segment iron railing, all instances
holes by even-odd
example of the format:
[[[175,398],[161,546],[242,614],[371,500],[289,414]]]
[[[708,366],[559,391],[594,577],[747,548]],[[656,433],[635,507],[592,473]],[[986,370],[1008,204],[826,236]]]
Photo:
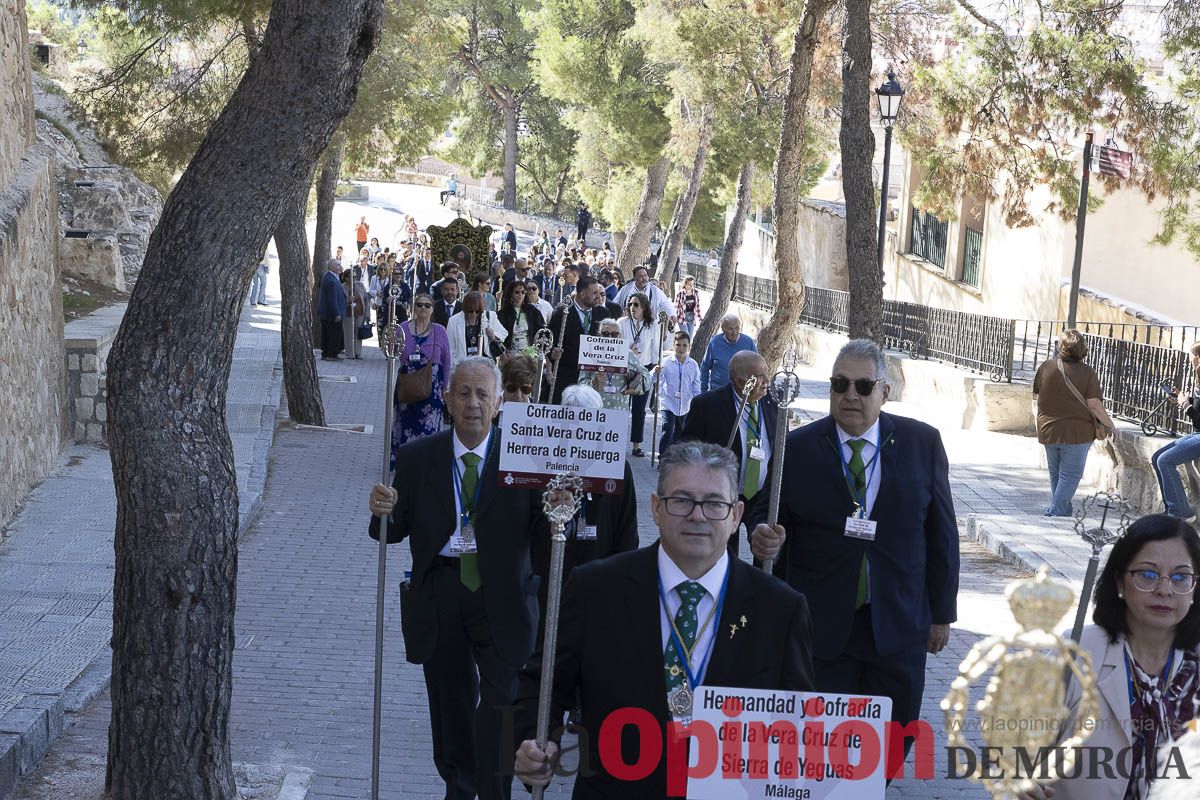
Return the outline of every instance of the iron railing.
[[[774,278],[766,278],[737,273],[731,300],[735,300],[749,306],[766,310],[772,310],[778,302],[777,283]],[[715,289],[719,275],[719,269],[707,266],[707,264],[681,258],[680,267],[681,275],[689,275],[695,278],[698,287],[710,291]]]
[[[966,284],[978,288],[979,284],[983,236],[982,232],[971,228],[965,228],[965,234],[961,281]]]
[[[945,269],[946,259],[948,232],[948,224],[931,214],[912,207],[911,234],[909,252]]]
[[[1088,335],[1143,344],[1166,349],[1185,351],[1193,344],[1200,340],[1200,326],[1172,326],[1149,323],[1120,323],[1079,321],[1075,326],[1080,332]],[[1016,327],[1015,372],[1030,379],[1036,367],[1056,351],[1058,335],[1069,326],[1062,320],[1019,320]]]
[[[937,308],[907,302],[883,301],[883,325],[887,346],[906,351],[913,357],[936,360],[988,375],[994,382],[1012,381],[1013,372],[1014,320]],[[802,322],[841,333],[848,333],[848,293],[830,289],[807,287],[805,308],[801,316]]]

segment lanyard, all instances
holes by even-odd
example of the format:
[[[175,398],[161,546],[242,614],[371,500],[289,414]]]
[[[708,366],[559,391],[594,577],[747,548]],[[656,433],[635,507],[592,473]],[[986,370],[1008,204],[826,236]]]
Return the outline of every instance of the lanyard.
[[[1123,653],[1127,675],[1127,687],[1131,708],[1135,699],[1133,669],[1127,645]],[[1165,699],[1167,688],[1167,682],[1171,674],[1172,670],[1175,653],[1174,647],[1172,648],[1167,662],[1162,673],[1159,678],[1158,688]]]
[[[864,467],[866,480],[863,494],[860,498],[854,485],[852,474],[840,442],[835,448],[837,451],[849,492],[859,512],[859,518],[866,518],[867,512],[867,497],[882,448],[892,439],[890,433],[888,438],[876,447],[876,451],[872,458]]]
[[[683,665],[690,689],[694,690],[699,685],[703,677],[714,650],[717,637],[715,633],[710,640],[707,653],[698,668],[693,672],[691,662],[694,655],[694,649],[692,654],[687,653],[677,632],[666,599],[665,593],[660,573],[658,581],[659,594],[663,610],[667,617],[669,624],[669,636]],[[727,566],[726,574],[714,609],[710,616],[715,615],[719,627],[729,579],[729,575],[733,568],[731,562]],[[697,643],[706,626],[697,633]]]
[[[478,475],[474,494],[470,506],[467,505],[462,488],[462,480],[459,465],[459,457],[454,457],[453,462],[453,474],[455,490],[459,500],[462,520],[468,523],[477,503],[483,483],[482,475]],[[489,431],[485,451],[490,457],[490,440],[493,432]],[[481,465],[486,463],[486,458],[481,461]]]
[[[754,439],[756,443],[761,441],[762,419],[761,406],[760,408],[756,402],[755,407],[758,412],[755,416]],[[739,418],[739,426],[744,423],[747,431],[750,431],[749,416],[743,416]],[[742,414],[749,411],[750,406],[748,403]]]

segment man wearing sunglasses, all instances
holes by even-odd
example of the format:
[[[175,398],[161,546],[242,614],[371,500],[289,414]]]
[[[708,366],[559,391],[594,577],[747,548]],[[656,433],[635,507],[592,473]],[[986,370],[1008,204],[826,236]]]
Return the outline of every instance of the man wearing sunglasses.
[[[544,751],[533,742],[538,703],[541,655],[536,651],[520,674],[515,729],[520,742],[515,761],[516,777],[531,785],[546,785],[558,752],[564,713],[579,701],[588,754],[571,759],[592,766],[576,778],[575,798],[657,798],[681,796],[682,792],[669,792],[665,758],[659,756],[650,774],[638,780],[625,780],[607,773],[604,766],[620,761],[627,765],[645,763],[646,736],[617,736],[621,759],[600,757],[603,724],[619,709],[641,709],[654,719],[657,729],[648,740],[666,741],[666,726],[673,720],[688,723],[704,685],[806,692],[812,688],[812,625],[804,596],[728,554],[727,541],[738,527],[744,508],[738,497],[738,462],[723,446],[681,441],[664,452],[651,506],[660,541],[648,547],[577,566],[565,585],[559,621],[549,743]],[[687,780],[683,774],[673,775],[677,788]]]
[[[913,419],[880,413],[889,393],[886,362],[880,347],[870,340],[848,341],[836,358],[830,383],[830,415],[788,434],[778,517],[787,535],[775,563],[775,573],[807,596],[815,623],[814,662],[818,691],[891,697],[894,721],[905,724],[918,719],[924,686],[926,655],[940,652],[948,641],[950,624],[955,622],[959,567],[958,531],[949,483],[947,457],[937,429]],[[751,515],[756,521],[765,515],[766,503],[756,503]]]

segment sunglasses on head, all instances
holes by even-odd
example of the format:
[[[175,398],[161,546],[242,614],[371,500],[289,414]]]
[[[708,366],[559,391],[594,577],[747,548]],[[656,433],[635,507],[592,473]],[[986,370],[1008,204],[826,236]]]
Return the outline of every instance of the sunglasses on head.
[[[830,378],[830,384],[833,392],[840,394],[846,393],[851,384],[854,385],[856,393],[860,396],[867,396],[871,394],[876,386],[882,380],[872,380],[863,378],[852,380],[844,376],[839,375]]]

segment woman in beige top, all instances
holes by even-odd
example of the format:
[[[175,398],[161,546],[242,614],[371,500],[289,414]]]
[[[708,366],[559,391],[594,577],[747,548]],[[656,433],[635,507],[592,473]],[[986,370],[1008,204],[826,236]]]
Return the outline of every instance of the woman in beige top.
[[[1037,439],[1045,448],[1050,481],[1051,503],[1042,513],[1046,516],[1072,516],[1072,497],[1082,477],[1088,452],[1094,438],[1110,436],[1115,426],[1104,409],[1099,381],[1095,371],[1083,362],[1087,355],[1087,343],[1078,330],[1068,328],[1058,336],[1058,356],[1039,365],[1033,384],[1037,410]]]

